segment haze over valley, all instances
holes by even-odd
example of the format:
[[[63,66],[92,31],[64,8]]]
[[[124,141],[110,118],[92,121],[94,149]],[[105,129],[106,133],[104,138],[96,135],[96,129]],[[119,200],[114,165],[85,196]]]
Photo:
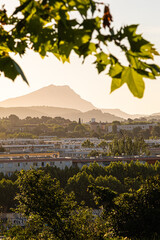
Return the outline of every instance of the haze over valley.
[[[146,116],[137,114],[133,115],[124,112],[119,109],[98,109],[90,102],[83,99],[68,86],[61,86],[49,85],[33,92],[19,97],[13,98],[8,99],[0,102],[0,117],[7,117],[12,114],[16,115],[20,118],[26,118],[27,116],[36,117],[47,116],[51,117],[55,117],[59,116],[68,119],[77,121],[80,117],[83,122],[87,122],[94,118],[98,121],[107,122],[118,121],[122,121],[129,118],[133,119],[143,117],[148,117]],[[149,118],[158,117],[158,113],[150,116]]]

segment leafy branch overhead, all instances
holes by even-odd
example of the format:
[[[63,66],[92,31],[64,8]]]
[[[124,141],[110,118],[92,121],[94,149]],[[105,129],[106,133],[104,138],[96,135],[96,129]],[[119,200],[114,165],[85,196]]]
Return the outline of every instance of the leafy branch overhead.
[[[160,67],[154,63],[154,56],[159,54],[151,43],[143,38],[142,35],[136,33],[138,25],[123,26],[119,30],[115,30],[113,26],[113,19],[109,7],[101,2],[96,2],[92,0],[65,0],[61,1],[57,0],[19,0],[20,3],[10,17],[8,15],[4,5],[0,12],[0,34],[1,38],[0,45],[0,70],[7,77],[14,81],[17,75],[21,75],[24,81],[28,83],[26,77],[18,64],[10,57],[10,53],[14,53],[23,56],[27,49],[31,49],[44,57],[49,53],[54,54],[61,62],[69,61],[71,52],[75,52],[80,57],[84,59],[91,55],[95,57],[94,63],[99,73],[103,72],[107,73],[112,78],[111,91],[112,92],[126,83],[134,96],[139,98],[143,97],[145,86],[143,78],[155,79],[160,73]],[[122,64],[119,57],[115,56],[108,51],[109,43],[114,43],[115,46],[120,49],[126,59],[126,65]]]

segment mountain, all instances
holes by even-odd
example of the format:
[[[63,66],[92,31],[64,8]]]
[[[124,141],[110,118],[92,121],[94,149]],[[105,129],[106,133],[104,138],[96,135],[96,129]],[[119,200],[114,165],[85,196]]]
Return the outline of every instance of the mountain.
[[[145,117],[145,115],[135,114],[129,114],[124,112],[119,109],[102,109],[100,110],[104,113],[109,113],[121,118],[128,119],[129,118],[133,119],[138,118]]]
[[[129,118],[135,119],[136,118],[142,117],[142,115],[131,115],[124,112],[119,109],[98,109],[91,103],[83,99],[68,86],[61,86],[49,85],[26,95],[14,98],[8,99],[4,101],[0,102],[0,117],[5,117],[11,114],[15,114],[20,118],[24,118],[28,116],[35,117],[47,116],[54,117],[58,116],[72,120],[78,121],[79,118],[83,119],[84,122],[90,122],[91,118],[95,118],[97,122],[101,121],[103,122],[122,121]]]
[[[18,117],[22,119],[28,117],[26,116],[35,117],[40,117],[44,116],[55,117],[62,117],[66,119],[69,119],[73,121],[78,121],[79,118],[81,118],[83,122],[88,122],[93,118],[95,118],[97,122],[101,122],[99,121],[106,122],[119,121],[123,121],[123,119],[119,117],[117,117],[111,114],[107,113],[102,113],[102,111],[100,110],[96,110],[96,109],[85,112],[82,112],[79,110],[67,108],[48,107],[44,106],[35,106],[31,107],[18,107],[4,108],[0,107],[0,118],[7,117],[12,114],[14,114],[18,116]]]
[[[12,114],[16,115],[17,116],[21,119],[23,119],[29,116],[32,117],[39,117],[46,116],[53,117],[53,118],[58,116],[66,118],[71,118],[69,117],[78,113],[81,113],[81,111],[73,109],[61,108],[52,107],[40,106],[34,106],[32,107],[18,107],[4,108],[0,107],[0,118],[7,117]]]
[[[159,122],[160,118],[160,113],[154,113],[150,115],[147,117],[147,120],[151,121],[154,120],[158,120]]]
[[[108,122],[119,121],[123,121],[124,119],[113,115],[113,114],[108,113],[104,113],[100,110],[94,109],[92,110],[91,110],[81,114],[79,117],[82,119],[83,119],[84,122],[89,122],[92,118],[96,118],[94,119],[98,122],[102,121],[100,122]]]
[[[40,106],[49,106],[63,108],[70,108],[79,110],[83,112],[91,110],[96,108],[89,102],[83,99],[77,94],[68,86],[61,86],[49,85],[51,86],[44,87],[38,90],[20,97],[12,98],[8,99],[4,101],[0,102],[0,107],[19,107]]]
[[[160,116],[160,113],[154,113],[149,116],[154,116],[152,117],[156,116]]]

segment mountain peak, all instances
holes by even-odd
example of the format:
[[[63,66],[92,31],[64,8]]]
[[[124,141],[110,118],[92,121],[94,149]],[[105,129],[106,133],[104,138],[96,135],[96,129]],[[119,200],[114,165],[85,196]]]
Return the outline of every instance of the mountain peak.
[[[66,108],[70,108],[79,110],[85,112],[96,108],[89,102],[81,98],[75,91],[71,89],[68,85],[58,86],[52,84],[48,86],[47,86],[23,96],[18,97],[10,99],[0,102],[0,107],[19,107],[40,106],[48,106]]]

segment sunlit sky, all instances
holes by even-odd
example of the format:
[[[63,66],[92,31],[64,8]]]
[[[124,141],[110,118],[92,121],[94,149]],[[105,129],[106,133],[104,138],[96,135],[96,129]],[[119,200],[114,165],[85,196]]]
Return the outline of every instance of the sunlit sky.
[[[13,97],[20,96],[51,84],[58,85],[68,85],[78,94],[84,99],[90,101],[95,107],[102,108],[118,108],[128,113],[152,114],[150,113],[160,112],[160,78],[156,80],[145,80],[146,89],[143,99],[138,99],[132,96],[126,85],[110,94],[111,79],[107,75],[103,74],[98,75],[97,71],[92,63],[92,59],[89,58],[83,65],[80,59],[73,55],[71,58],[71,64],[67,63],[63,64],[57,60],[54,56],[50,56],[42,60],[38,54],[31,52],[28,52],[21,58],[17,56],[12,56],[19,64],[22,68],[29,82],[30,86],[27,86],[19,76],[14,83],[10,80],[0,75],[0,101]],[[160,53],[160,0],[133,0],[135,1],[127,0],[109,0],[105,2],[110,4],[110,9],[114,19],[114,25],[117,27],[129,24],[140,24],[139,28],[139,32],[143,34],[144,37],[154,43],[156,48]],[[0,0],[0,4],[5,2],[12,12],[14,4],[18,1],[14,0]],[[155,60],[160,66],[160,57]]]

